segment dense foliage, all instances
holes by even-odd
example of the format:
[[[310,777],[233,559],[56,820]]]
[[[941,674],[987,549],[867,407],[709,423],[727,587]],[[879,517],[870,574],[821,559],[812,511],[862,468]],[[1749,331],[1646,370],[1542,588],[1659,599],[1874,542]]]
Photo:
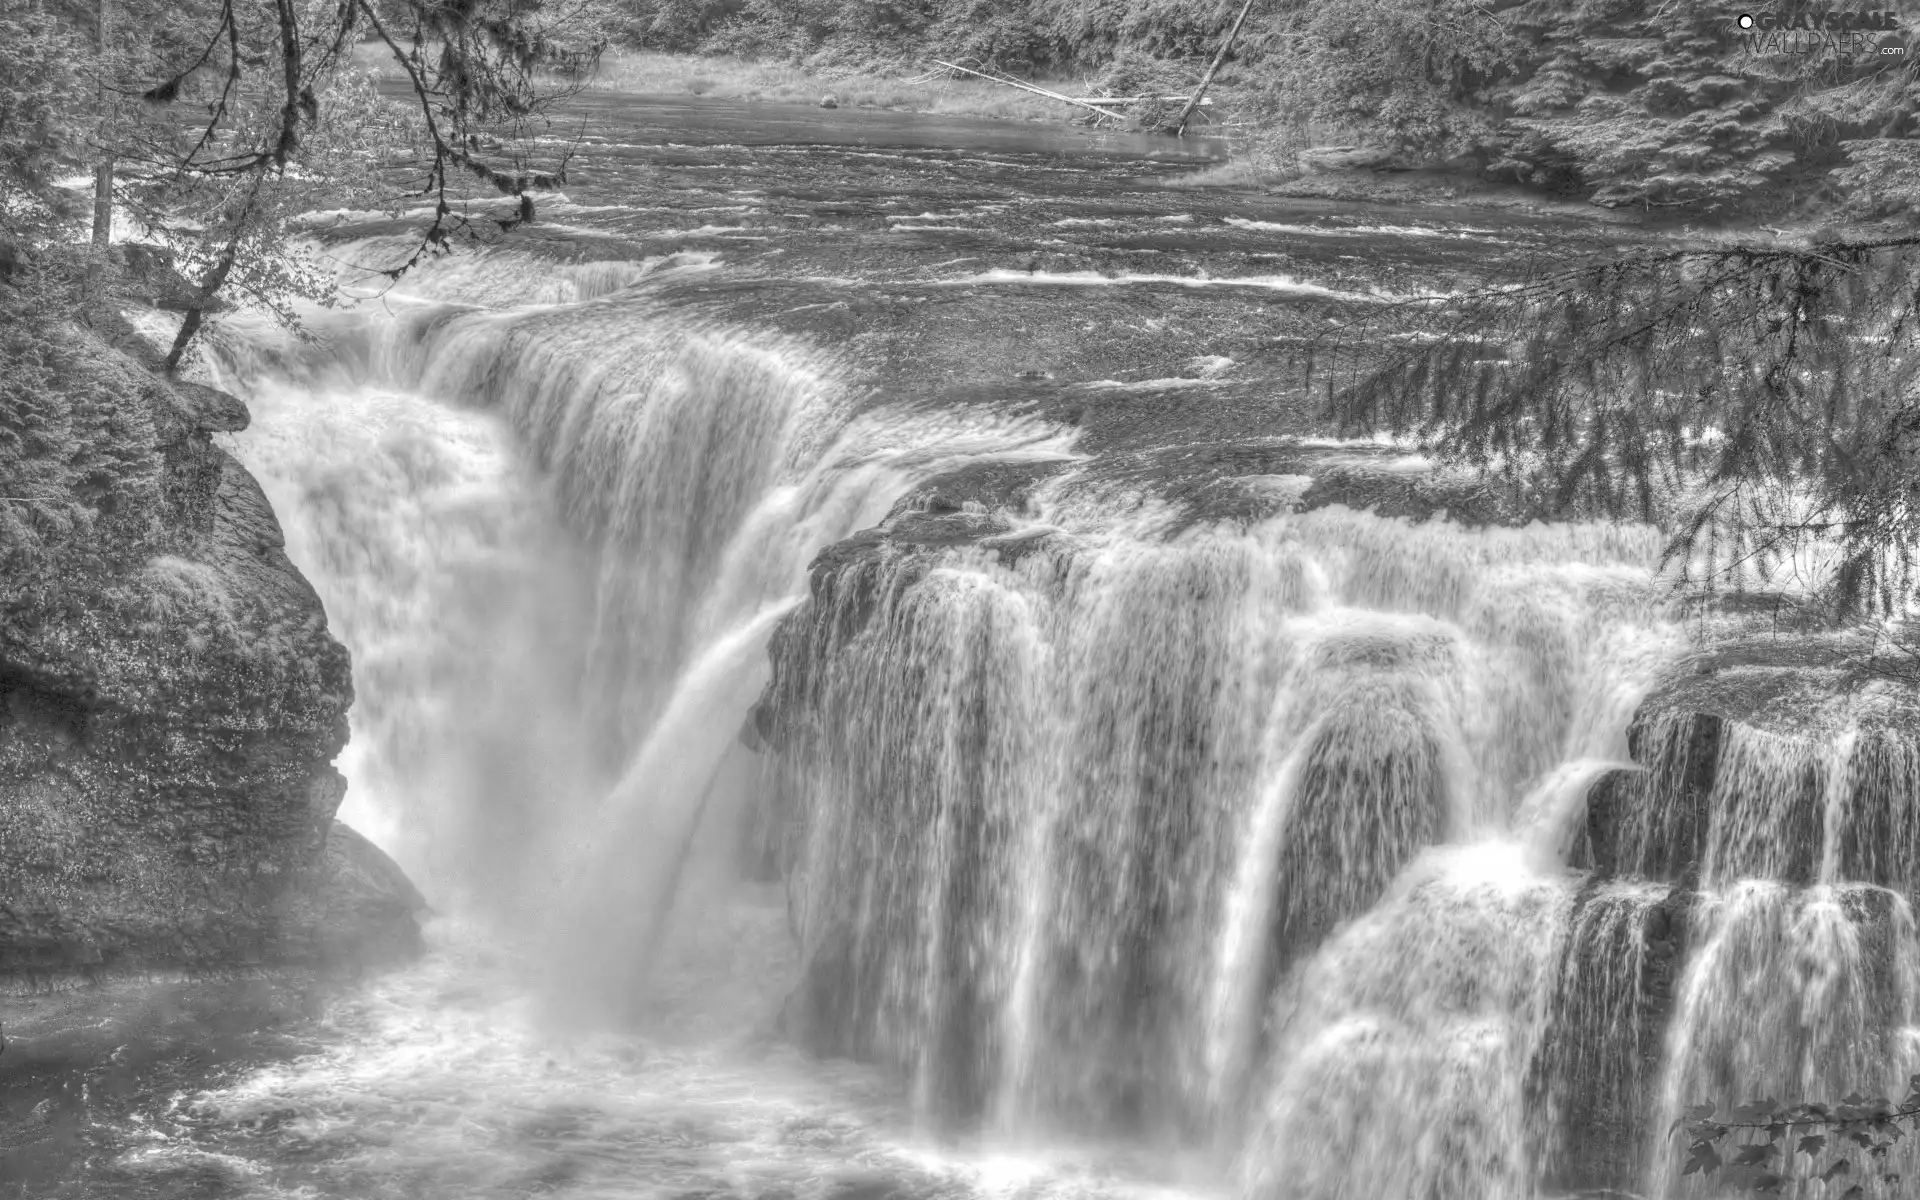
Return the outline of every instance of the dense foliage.
[[[568,152],[542,149],[545,108],[567,89],[536,76],[543,65],[570,56],[599,10],[514,0],[37,0],[0,16],[0,241],[40,262],[36,283],[47,302],[57,299],[60,261],[76,235],[75,217],[92,199],[72,179],[76,171],[107,171],[113,213],[170,250],[195,291],[169,361],[175,364],[218,292],[240,290],[272,305],[299,293],[326,295],[332,282],[289,249],[286,218],[314,208],[380,204],[397,209],[424,199],[430,207],[420,253],[438,248],[463,225],[457,181],[521,199],[518,219],[531,215],[529,193],[561,180]],[[383,101],[354,57],[362,42],[391,61],[412,88],[408,104]]]
[[[1904,43],[1904,32],[1868,30],[1845,35],[1743,33],[1734,22],[1739,6],[1642,0],[1323,0],[1259,2],[1222,84],[1248,135],[1282,162],[1301,145],[1357,141],[1392,149],[1402,164],[1458,163],[1502,179],[1588,196],[1601,203],[1721,209],[1763,198],[1780,205],[1825,203],[1851,192],[1882,208],[1905,209],[1904,193],[1889,184],[1920,168],[1907,142],[1920,92],[1910,57],[1877,52]],[[1237,6],[1226,0],[1187,5],[1157,0],[636,0],[625,6],[624,34],[643,45],[846,63],[924,63],[928,58],[977,59],[1007,70],[1080,70],[1097,86],[1125,87],[1100,75],[1121,61],[1152,57],[1189,84],[1198,75]],[[1829,7],[1790,0],[1764,9],[1785,19]]]
[[[1695,581],[1752,587],[1789,575],[1825,595],[1839,615],[1899,611],[1915,595],[1914,548],[1920,544],[1920,297],[1914,237],[1797,246],[1705,245],[1634,252],[1562,268],[1480,294],[1388,306],[1319,354],[1313,365],[1343,427],[1406,433],[1506,484],[1524,509],[1550,516],[1606,515],[1654,522],[1672,531],[1670,560]]]
[[[1892,1165],[1896,1149],[1908,1133],[1906,1126],[1920,1115],[1920,1075],[1912,1076],[1907,1096],[1897,1105],[1882,1097],[1851,1095],[1832,1105],[1821,1103],[1783,1104],[1771,1099],[1751,1102],[1721,1117],[1711,1103],[1688,1110],[1671,1132],[1684,1135],[1689,1147],[1682,1174],[1702,1176],[1756,1195],[1800,1195],[1809,1182],[1817,1179],[1836,1200],[1866,1200],[1870,1197],[1904,1195],[1902,1174]]]

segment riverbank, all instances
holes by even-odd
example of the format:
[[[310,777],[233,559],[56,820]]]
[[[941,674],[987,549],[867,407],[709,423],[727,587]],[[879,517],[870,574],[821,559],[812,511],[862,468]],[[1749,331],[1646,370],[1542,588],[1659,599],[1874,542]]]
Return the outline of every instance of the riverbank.
[[[1068,122],[1081,110],[1041,96],[985,81],[952,77],[951,73],[934,67],[911,76],[839,68],[816,72],[798,64],[644,51],[607,52],[585,87],[619,93],[704,96],[766,102],[819,104],[831,97],[836,107],[867,108],[1002,120]],[[1031,80],[1036,85],[1072,94],[1088,86],[1083,79],[1061,77]]]
[[[585,91],[623,95],[680,96],[767,103],[820,105],[830,98],[837,107],[1068,126],[1085,124],[1085,111],[1026,91],[933,68],[911,75],[843,67],[811,68],[798,63],[652,51],[609,50],[581,85]],[[1541,194],[1538,190],[1490,181],[1460,170],[1313,170],[1258,146],[1244,126],[1232,120],[1233,94],[1227,88],[1214,90],[1219,106],[1207,116],[1214,123],[1196,128],[1209,136],[1223,136],[1232,148],[1231,160],[1204,167],[1171,182],[1174,186],[1248,189],[1288,198],[1395,204],[1471,204],[1545,213],[1595,215],[1614,224],[1638,224],[1639,211],[1615,212]],[[1097,94],[1097,82],[1087,75],[1043,74],[1024,81],[1069,95]]]

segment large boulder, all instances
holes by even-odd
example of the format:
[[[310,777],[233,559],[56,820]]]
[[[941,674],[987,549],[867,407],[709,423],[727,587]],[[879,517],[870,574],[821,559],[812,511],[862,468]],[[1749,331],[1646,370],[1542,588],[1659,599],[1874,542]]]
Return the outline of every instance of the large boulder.
[[[325,853],[345,782],[330,764],[345,743],[352,692],[347,651],[329,635],[319,598],[286,556],[280,527],[258,484],[212,437],[245,426],[245,406],[218,391],[169,383],[150,369],[124,327],[95,329],[31,313],[19,299],[0,294],[9,310],[0,331],[0,991],[20,992],[131,973],[305,964],[341,957],[344,947],[288,920],[320,901],[294,903],[304,892],[339,888]],[[413,915],[391,907],[392,927],[369,936],[383,944],[410,936]]]

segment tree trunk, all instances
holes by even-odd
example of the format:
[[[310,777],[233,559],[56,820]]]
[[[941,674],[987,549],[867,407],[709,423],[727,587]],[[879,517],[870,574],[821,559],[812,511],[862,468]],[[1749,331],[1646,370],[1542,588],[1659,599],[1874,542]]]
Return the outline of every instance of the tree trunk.
[[[204,280],[199,295],[192,307],[188,309],[165,360],[165,369],[170,375],[177,369],[187,348],[202,325],[204,312],[225,282],[235,262],[238,251],[238,239],[227,246]]]
[[[95,191],[91,243],[96,255],[103,255],[110,241],[112,213],[112,187],[114,163],[110,156],[95,167]]]
[[[1186,125],[1198,107],[1219,68],[1223,65],[1249,14],[1255,0],[1244,0],[1241,7],[1212,62],[1177,119],[1173,131],[1177,135],[1182,135]]]
[[[103,147],[103,159],[95,166],[94,179],[95,190],[88,275],[89,284],[97,284],[105,270],[111,235],[112,210],[113,156],[104,146],[108,124],[108,95],[110,0],[97,0],[96,18],[97,52],[97,75],[96,98],[99,109]]]

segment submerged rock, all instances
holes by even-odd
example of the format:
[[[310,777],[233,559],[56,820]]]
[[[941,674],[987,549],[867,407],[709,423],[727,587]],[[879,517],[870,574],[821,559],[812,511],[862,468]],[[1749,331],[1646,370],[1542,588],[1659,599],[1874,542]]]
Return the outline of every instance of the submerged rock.
[[[326,841],[326,849],[311,885],[293,892],[279,922],[285,958],[331,968],[352,970],[395,963],[414,957],[423,949],[417,919],[428,910],[426,901],[398,865],[378,847],[344,823],[334,819]]]
[[[329,635],[319,598],[286,556],[280,527],[258,484],[211,436],[245,427],[245,406],[215,389],[168,383],[149,369],[133,337],[108,338],[75,324],[21,318],[0,335],[0,615],[0,991],[32,990],[120,975],[307,964],[352,958],[355,938],[387,954],[415,936],[412,909],[399,903],[374,911],[347,901],[346,876],[377,878],[342,861],[365,854],[328,832],[346,784],[330,763],[345,743],[352,690],[346,650]],[[357,934],[329,913],[342,904],[365,917]]]

